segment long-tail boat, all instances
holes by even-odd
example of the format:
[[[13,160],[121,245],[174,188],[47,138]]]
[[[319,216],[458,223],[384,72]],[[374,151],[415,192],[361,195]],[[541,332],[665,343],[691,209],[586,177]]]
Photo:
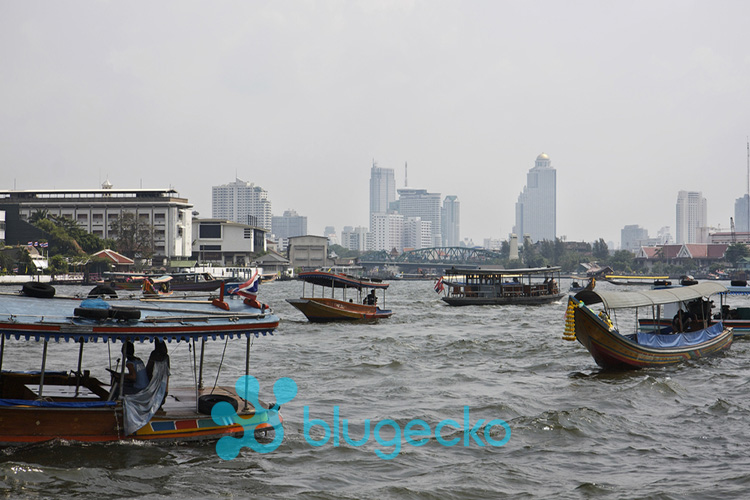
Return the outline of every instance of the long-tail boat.
[[[719,321],[711,326],[707,317],[697,320],[688,317],[687,303],[697,300],[709,302],[711,296],[727,292],[722,284],[708,282],[691,286],[670,289],[616,292],[596,290],[588,290],[569,297],[566,320],[564,340],[577,340],[589,351],[599,366],[608,369],[629,369],[664,366],[719,354],[730,348],[733,338],[733,330]],[[681,311],[670,325],[655,331],[652,325],[644,329],[639,319],[639,311],[644,308],[651,313],[658,325],[665,306],[678,303]],[[634,320],[634,333],[624,335],[617,324],[618,316],[620,321]],[[628,309],[636,311],[632,314],[620,312]],[[599,304],[601,308],[597,310],[591,307]]]
[[[385,306],[385,291],[390,285],[379,281],[342,274],[323,271],[301,272],[297,278],[303,282],[302,298],[296,299],[286,299],[290,304],[302,312],[310,322],[373,320],[388,318],[394,313],[390,310],[382,308],[377,305],[378,299],[376,291],[382,292],[383,304]],[[349,291],[353,292],[347,297]],[[310,288],[308,294],[308,283]]]
[[[9,342],[30,342],[39,344],[39,364],[23,367],[24,371],[3,369],[0,373],[0,445],[14,445],[59,439],[68,441],[101,442],[124,440],[154,440],[175,441],[209,439],[252,432],[259,439],[271,437],[276,427],[268,421],[270,405],[258,402],[257,408],[239,396],[235,387],[203,387],[205,343],[214,341],[245,340],[245,375],[249,375],[251,338],[272,334],[279,324],[279,318],[269,312],[251,308],[242,300],[225,301],[223,296],[209,300],[155,300],[61,297],[38,285],[27,289],[33,296],[18,294],[0,294],[0,369],[7,359]],[[155,364],[147,387],[131,394],[127,392],[126,363],[114,363],[113,358],[126,358],[126,344],[148,346],[158,340],[168,345],[184,342],[191,343],[192,363],[172,363],[170,368],[162,358]],[[47,361],[56,361],[54,355],[71,344],[78,345],[78,364],[65,371],[51,371]],[[83,365],[84,350],[110,350],[109,368]],[[230,403],[236,410],[236,415],[219,418],[212,414],[213,405],[220,402]],[[180,386],[174,382],[168,384],[170,369],[173,374],[186,369],[194,385]],[[75,350],[61,359],[75,359]],[[94,373],[98,368],[104,375],[98,379]],[[98,359],[107,359],[101,351]]]

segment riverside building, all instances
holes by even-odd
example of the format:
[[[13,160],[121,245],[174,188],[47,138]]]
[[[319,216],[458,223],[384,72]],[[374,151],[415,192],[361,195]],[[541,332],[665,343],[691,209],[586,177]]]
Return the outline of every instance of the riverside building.
[[[76,222],[82,229],[103,239],[112,238],[109,224],[118,219],[125,213],[133,213],[141,221],[151,225],[154,229],[153,252],[153,262],[190,258],[192,251],[192,205],[173,189],[114,189],[107,180],[100,189],[87,189],[19,190],[0,191],[0,211],[5,212],[6,232],[5,239],[7,244],[27,244],[39,230],[28,223],[34,213],[45,211],[50,215],[66,217]]]

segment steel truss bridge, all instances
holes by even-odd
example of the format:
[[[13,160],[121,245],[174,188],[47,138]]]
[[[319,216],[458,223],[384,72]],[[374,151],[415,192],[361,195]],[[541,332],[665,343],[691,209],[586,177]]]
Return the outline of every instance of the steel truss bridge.
[[[368,269],[388,267],[396,267],[403,271],[411,271],[419,269],[430,269],[443,270],[450,267],[469,269],[473,269],[483,265],[499,265],[502,258],[500,253],[484,249],[460,247],[436,247],[407,251],[393,258],[388,251],[369,252],[359,257],[359,264]]]

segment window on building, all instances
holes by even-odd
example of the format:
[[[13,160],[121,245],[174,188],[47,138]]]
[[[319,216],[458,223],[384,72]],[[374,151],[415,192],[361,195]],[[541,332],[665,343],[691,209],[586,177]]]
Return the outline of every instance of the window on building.
[[[201,223],[199,229],[199,239],[221,239],[221,224],[205,223]]]

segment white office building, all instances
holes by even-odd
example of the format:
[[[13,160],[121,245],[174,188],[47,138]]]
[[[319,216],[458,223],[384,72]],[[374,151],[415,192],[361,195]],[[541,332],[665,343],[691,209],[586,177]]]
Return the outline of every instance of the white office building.
[[[354,228],[351,226],[345,226],[341,234],[341,245],[350,250],[354,250],[363,252],[367,250],[368,232],[367,228],[360,226]]]
[[[101,189],[69,189],[0,191],[0,210],[4,210],[7,216],[9,208],[19,221],[29,221],[36,211],[46,211],[50,216],[66,217],[76,222],[82,229],[103,239],[116,238],[111,229],[111,224],[126,213],[134,214],[139,221],[153,227],[153,262],[165,262],[171,259],[188,259],[192,253],[192,213],[193,205],[183,198],[173,189],[114,189],[111,183],[106,180]],[[17,241],[5,242],[16,245]]]
[[[552,166],[548,155],[542,153],[536,158],[535,165],[527,174],[527,182],[516,203],[516,221],[513,233],[519,235],[528,235],[533,242],[545,240],[554,241],[556,237],[556,171]]]
[[[390,252],[394,248],[399,251],[403,250],[404,222],[404,217],[396,213],[375,213],[371,215],[370,224],[371,229],[370,234],[370,250],[385,250]]]
[[[676,206],[676,244],[707,243],[707,203],[701,192],[697,192],[679,191]]]
[[[271,203],[268,199],[268,194],[263,188],[236,178],[235,182],[212,187],[212,218],[226,220],[262,228],[268,231],[272,231],[272,218]]]

